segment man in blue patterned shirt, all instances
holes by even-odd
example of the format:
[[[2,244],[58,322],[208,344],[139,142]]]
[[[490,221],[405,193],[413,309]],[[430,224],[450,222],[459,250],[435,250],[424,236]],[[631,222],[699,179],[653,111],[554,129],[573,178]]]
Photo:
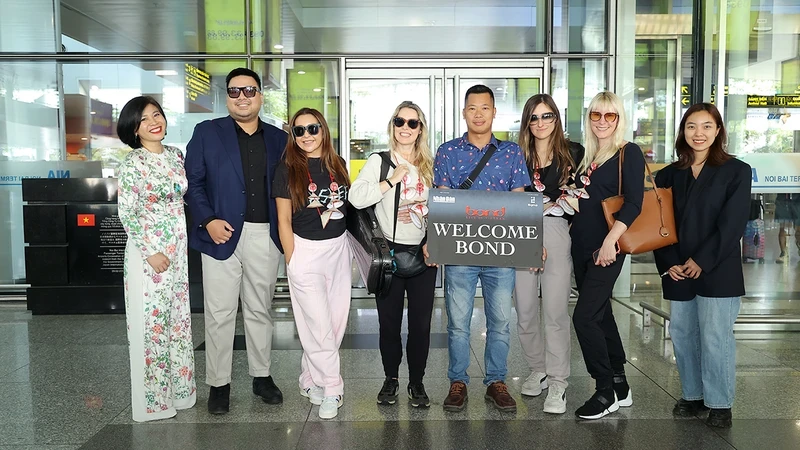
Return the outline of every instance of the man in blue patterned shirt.
[[[486,375],[483,382],[487,387],[486,395],[500,411],[516,411],[516,404],[505,383],[510,332],[509,321],[515,282],[515,268],[447,265],[445,281],[445,299],[448,318],[449,378],[452,385],[443,406],[446,411],[460,411],[464,409],[467,399],[468,368],[470,360],[470,326],[478,278],[482,286],[487,327],[485,358]],[[457,189],[474,169],[488,149],[494,147],[495,151],[469,189],[504,191],[521,191],[531,183],[524,156],[518,144],[508,141],[498,141],[492,133],[492,124],[496,113],[493,91],[485,85],[475,85],[466,92],[463,114],[468,130],[464,135],[441,145],[437,151],[434,167],[434,185],[444,189]]]

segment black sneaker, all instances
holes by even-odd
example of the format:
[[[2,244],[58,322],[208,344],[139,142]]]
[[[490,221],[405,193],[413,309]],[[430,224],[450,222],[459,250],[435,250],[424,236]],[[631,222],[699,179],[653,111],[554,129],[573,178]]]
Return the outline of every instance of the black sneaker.
[[[425,390],[424,386],[422,382],[416,382],[414,383],[409,383],[407,389],[410,402],[413,407],[430,407],[430,400]]]
[[[624,374],[615,374],[613,377],[613,389],[617,397],[617,401],[620,407],[628,407],[632,406],[632,393],[629,385],[626,378]]]
[[[386,377],[382,387],[377,397],[377,404],[387,404],[391,405],[396,403],[398,397],[399,383],[397,379],[389,377]]]
[[[730,408],[723,409],[711,408],[706,420],[706,424],[712,427],[721,428],[732,428],[732,414]]]
[[[281,404],[283,400],[282,392],[280,390],[275,384],[272,377],[268,376],[269,377],[254,377],[253,382],[253,393],[256,395],[261,397],[265,403],[274,405]]]
[[[674,416],[683,417],[694,417],[699,413],[703,411],[707,411],[709,408],[705,406],[703,400],[694,400],[690,401],[682,398],[681,397],[675,405],[672,412]]]
[[[584,405],[577,409],[575,413],[577,417],[589,420],[599,419],[618,410],[619,406],[613,389],[606,389],[602,390],[597,390],[595,393]]]
[[[210,390],[208,402],[208,411],[210,414],[219,415],[225,414],[229,412],[230,404],[230,384],[218,387],[211,387]]]

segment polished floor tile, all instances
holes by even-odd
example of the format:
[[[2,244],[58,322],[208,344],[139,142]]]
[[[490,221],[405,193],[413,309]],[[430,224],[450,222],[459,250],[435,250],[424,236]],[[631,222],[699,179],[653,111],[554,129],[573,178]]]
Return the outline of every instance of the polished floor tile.
[[[319,420],[318,409],[298,394],[301,348],[289,310],[276,312],[281,318],[275,325],[271,372],[284,394],[283,406],[268,405],[252,394],[246,351],[234,351],[232,373],[232,406],[229,415],[211,416],[206,409],[209,389],[205,382],[205,351],[196,351],[195,375],[199,383],[197,405],[168,420],[140,425],[131,420],[127,335],[124,315],[34,316],[23,310],[0,308],[0,398],[6,400],[0,414],[0,449],[151,449],[154,441],[166,448],[312,448],[317,449],[538,448],[659,449],[663,448],[766,449],[798,448],[800,424],[800,334],[784,326],[737,326],[737,367],[734,427],[730,430],[711,430],[699,419],[672,419],[671,408],[682,393],[671,340],[663,340],[661,325],[643,326],[639,301],[647,301],[668,311],[671,303],[662,299],[655,267],[647,257],[636,256],[633,270],[634,295],[615,300],[612,306],[627,355],[626,369],[635,404],[594,423],[575,420],[574,411],[593,393],[594,381],[588,376],[577,339],[571,331],[571,374],[567,391],[567,413],[560,415],[545,414],[542,410],[547,391],[534,398],[521,396],[521,386],[530,371],[522,355],[512,311],[507,383],[518,404],[516,413],[501,413],[484,399],[484,354],[486,325],[482,299],[476,298],[470,329],[469,403],[462,413],[447,413],[441,407],[448,390],[447,316],[442,298],[435,301],[432,323],[433,338],[424,382],[433,405],[425,409],[410,407],[405,392],[409,372],[405,358],[400,367],[400,396],[396,406],[378,406],[375,398],[385,376],[377,344],[378,322],[373,299],[353,299],[341,356],[341,369],[345,384],[345,403],[334,420]],[[749,264],[744,268],[749,295],[742,301],[742,314],[800,314],[799,258],[794,254],[789,264]],[[193,345],[204,343],[203,314],[193,314]],[[236,335],[245,335],[240,313],[237,318]]]

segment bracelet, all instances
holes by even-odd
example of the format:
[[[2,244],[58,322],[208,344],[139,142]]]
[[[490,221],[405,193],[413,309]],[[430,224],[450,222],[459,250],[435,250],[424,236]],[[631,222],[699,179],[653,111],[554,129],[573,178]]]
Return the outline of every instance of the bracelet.
[[[393,188],[393,183],[388,179],[383,180],[388,184],[390,188]]]

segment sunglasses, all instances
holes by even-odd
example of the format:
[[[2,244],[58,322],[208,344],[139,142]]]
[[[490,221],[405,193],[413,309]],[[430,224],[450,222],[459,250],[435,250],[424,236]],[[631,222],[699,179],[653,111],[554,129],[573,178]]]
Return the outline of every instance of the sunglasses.
[[[596,111],[591,111],[589,115],[590,120],[594,122],[600,121],[601,118],[605,118],[606,122],[615,122],[618,118],[618,114],[613,112],[609,112],[604,114]]]
[[[243,87],[227,87],[227,93],[230,98],[235,99],[239,98],[241,92],[243,92],[246,98],[251,98],[255,96],[259,91],[258,87],[252,86],[247,86]]]
[[[530,122],[531,123],[535,123],[539,121],[540,119],[543,123],[547,124],[551,123],[555,120],[556,116],[555,113],[549,112],[548,113],[544,113],[539,116],[535,115],[536,114],[531,115]]]
[[[292,127],[292,131],[293,135],[297,138],[304,136],[306,131],[308,131],[309,135],[313,136],[318,135],[321,129],[321,124],[310,124],[306,126],[296,126]]]
[[[394,126],[398,128],[403,127],[407,123],[410,129],[415,129],[419,126],[421,122],[416,119],[411,119],[407,120],[401,117],[394,117],[393,122]]]

